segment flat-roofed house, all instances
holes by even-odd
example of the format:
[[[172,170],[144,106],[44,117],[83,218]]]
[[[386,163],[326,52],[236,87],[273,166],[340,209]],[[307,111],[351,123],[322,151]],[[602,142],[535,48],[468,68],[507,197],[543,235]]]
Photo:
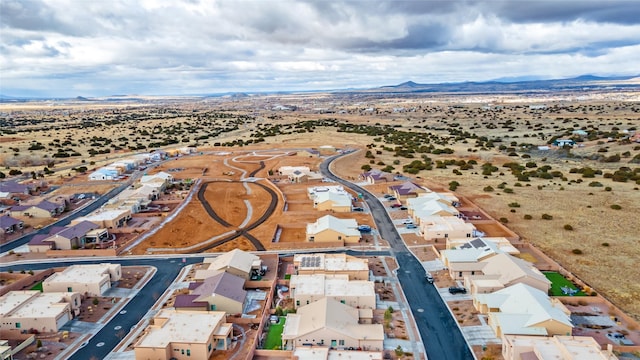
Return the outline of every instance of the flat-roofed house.
[[[507,253],[512,255],[516,255],[520,253],[520,252],[507,238],[503,237],[483,237],[481,238],[448,238],[446,242],[446,249],[450,249],[457,248],[459,249],[469,247],[476,247],[476,240],[480,240],[482,242],[492,242],[500,252]]]
[[[363,351],[339,350],[331,349],[327,347],[313,346],[307,346],[303,347],[297,347],[293,352],[294,359],[315,360],[383,360],[383,353],[380,351]]]
[[[344,274],[348,275],[350,280],[369,280],[369,269],[368,260],[341,253],[333,254],[316,253],[314,254],[298,254],[294,255],[293,263],[295,268],[296,274],[301,275],[311,275],[316,274],[337,275]]]
[[[168,185],[172,183],[174,179],[173,175],[162,171],[152,175],[145,175],[140,178],[140,184],[157,184],[156,188],[158,188],[160,192],[164,191]]]
[[[14,233],[23,229],[24,225],[23,221],[12,217],[8,215],[2,215],[0,218],[0,234],[10,234]]]
[[[341,242],[344,244],[357,244],[360,240],[361,236],[356,219],[340,219],[330,215],[326,215],[316,220],[316,222],[307,224],[306,231],[306,240],[310,242]]]
[[[328,297],[354,308],[363,309],[376,309],[376,295],[373,282],[366,280],[349,280],[349,276],[345,274],[340,275],[336,275],[314,274],[316,275],[293,275],[290,280],[290,285],[291,293],[294,299],[294,305],[297,307],[307,305],[323,298]]]
[[[76,224],[83,221],[88,221],[92,222],[102,228],[111,229],[117,228],[124,227],[131,218],[131,211],[128,209],[115,209],[111,210],[105,210],[90,214],[86,216],[77,218],[70,223],[72,224]]]
[[[189,284],[189,294],[177,295],[174,307],[178,309],[182,308],[187,309],[197,309],[209,311],[222,311],[231,314],[241,314],[246,300],[247,293],[244,289],[245,278],[221,271],[220,273],[206,279],[202,282],[197,282]]]
[[[204,263],[205,269],[196,270],[195,279],[198,280],[203,280],[211,276],[216,275],[220,271],[227,272],[247,280],[249,279],[253,270],[260,270],[263,261],[257,256],[239,249],[235,249],[214,258],[205,258]]]
[[[28,331],[32,329],[41,332],[56,332],[69,321],[78,313],[81,302],[81,294],[76,292],[63,292],[43,293],[37,290],[28,290],[26,291],[11,291],[0,297],[0,330],[9,330]]]
[[[437,240],[435,239],[445,240],[449,238],[470,238],[474,236],[476,229],[474,225],[454,216],[429,216],[421,218],[420,219],[419,227],[421,232],[426,240]]]
[[[360,348],[366,351],[379,351],[383,350],[384,330],[382,324],[360,324],[360,312],[371,313],[369,309],[356,309],[327,297],[317,301],[298,308],[296,314],[288,313],[282,334],[283,348],[289,350],[293,350],[301,346],[316,345],[330,347],[334,349]]]
[[[604,351],[594,338],[590,336],[557,336],[548,337],[516,335],[506,335],[502,337],[502,353],[505,360],[551,359],[564,360],[617,360],[618,358],[613,352],[613,348],[609,345]]]
[[[44,280],[42,284],[44,292],[75,292],[86,293],[92,296],[102,296],[107,290],[111,288],[111,284],[121,279],[121,264],[104,263],[101,264],[73,265],[60,272],[56,272]]]
[[[279,175],[284,176],[288,176],[292,174],[297,171],[303,172],[304,173],[308,173],[312,170],[307,166],[281,166],[278,170]]]
[[[347,193],[339,193],[331,191],[324,192],[317,192],[314,199],[314,208],[320,211],[347,212],[350,212],[352,209],[352,197]]]
[[[473,299],[474,306],[480,313],[488,315],[488,323],[498,338],[506,335],[534,335],[538,336],[571,335],[573,326],[570,317],[570,311],[557,299],[551,298],[544,292],[523,283],[519,283],[489,294],[474,294]]]
[[[209,312],[162,309],[157,314],[150,322],[140,338],[134,345],[135,360],[166,360],[175,359],[179,360],[194,359],[209,359],[216,348],[221,346],[225,351],[232,336],[232,324],[225,322],[226,317],[224,312],[216,311]]]
[[[96,170],[88,175],[88,181],[95,181],[114,180],[120,175],[120,171],[118,169],[111,167],[103,167]]]

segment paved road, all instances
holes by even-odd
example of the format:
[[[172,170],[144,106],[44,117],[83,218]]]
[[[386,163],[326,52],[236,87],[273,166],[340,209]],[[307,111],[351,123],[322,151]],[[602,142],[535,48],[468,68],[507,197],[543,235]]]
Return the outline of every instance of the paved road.
[[[114,258],[109,260],[110,263],[119,263],[124,266],[155,266],[157,270],[153,277],[123,309],[115,316],[94,336],[68,359],[84,360],[93,359],[103,359],[121,340],[115,327],[119,326],[127,332],[142,318],[174,280],[185,265],[203,262],[203,257],[187,257],[184,264],[180,258],[129,259],[125,260]],[[25,265],[9,265],[4,270],[12,269],[16,271],[23,270],[33,270],[46,269],[54,266],[67,267],[81,262],[76,261],[61,262],[47,262]],[[105,262],[105,259],[95,261],[81,261],[82,264],[98,263]]]
[[[426,283],[424,269],[419,261],[409,252],[397,231],[383,204],[374,196],[359,186],[335,176],[329,169],[330,162],[337,157],[332,157],[323,162],[320,167],[323,175],[361,194],[369,207],[381,237],[388,241],[391,247],[391,252],[395,257],[400,267],[397,272],[398,279],[402,287],[421,335],[428,358],[441,360],[462,360],[473,359],[473,356],[463,336],[444,302],[433,285]]]
[[[24,236],[9,243],[0,246],[0,254],[14,249],[28,243],[36,234],[48,234],[51,228],[55,226],[67,226],[74,218],[85,216],[99,208],[109,200],[131,184],[127,183],[122,185],[121,185],[98,198],[81,210],[41,229],[37,231]]]

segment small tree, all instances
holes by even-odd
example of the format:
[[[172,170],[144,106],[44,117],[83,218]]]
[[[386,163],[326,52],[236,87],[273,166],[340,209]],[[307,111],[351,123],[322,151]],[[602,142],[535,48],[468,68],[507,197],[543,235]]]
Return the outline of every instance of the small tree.
[[[460,183],[456,181],[451,181],[449,184],[449,190],[454,191],[456,190],[459,185],[460,187]]]
[[[94,297],[92,302],[94,306],[97,306],[99,303],[99,299],[96,297]]]

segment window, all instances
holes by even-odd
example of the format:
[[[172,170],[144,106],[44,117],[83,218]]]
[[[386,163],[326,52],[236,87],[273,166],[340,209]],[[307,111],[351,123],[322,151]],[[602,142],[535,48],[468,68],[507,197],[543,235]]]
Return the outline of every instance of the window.
[[[331,347],[336,347],[337,343],[337,341],[335,340],[331,340]]]
[[[344,300],[340,300],[340,301],[342,304],[346,304],[346,300],[342,299]]]
[[[459,272],[459,277],[462,277],[462,272]]]
[[[300,300],[296,300],[296,306],[300,306]]]
[[[73,292],[72,287],[67,287],[67,292]]]
[[[468,238],[472,237],[471,236],[471,234],[467,233],[466,236]]]
[[[308,299],[306,302],[307,306],[310,302]]]
[[[471,271],[471,275],[475,275],[475,271]]]
[[[342,236],[338,236],[338,240],[342,240]]]
[[[21,323],[20,322],[16,322],[15,325],[17,329],[21,328]]]
[[[210,304],[210,311],[215,311],[216,309],[216,304]]]
[[[314,238],[312,235],[310,238],[309,236],[309,241],[312,242],[314,242]]]
[[[212,345],[210,342],[208,345],[208,352],[211,352],[212,350]]]
[[[339,344],[340,346],[344,346],[345,344],[345,340],[339,340]]]
[[[187,352],[187,356],[190,356],[190,349],[187,349],[186,354]]]

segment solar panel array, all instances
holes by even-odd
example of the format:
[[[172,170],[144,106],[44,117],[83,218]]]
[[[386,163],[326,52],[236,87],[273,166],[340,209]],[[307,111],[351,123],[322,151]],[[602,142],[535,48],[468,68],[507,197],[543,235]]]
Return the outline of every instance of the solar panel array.
[[[306,256],[301,258],[301,267],[319,267],[321,263],[321,257],[319,256]]]

